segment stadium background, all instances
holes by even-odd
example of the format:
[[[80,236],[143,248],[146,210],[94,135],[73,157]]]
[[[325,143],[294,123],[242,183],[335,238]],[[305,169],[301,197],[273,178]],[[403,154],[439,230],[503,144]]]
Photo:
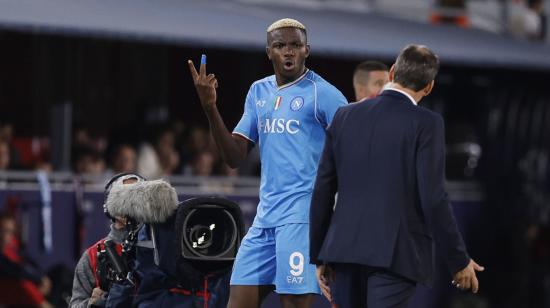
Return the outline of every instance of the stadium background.
[[[70,1],[56,0],[45,3],[27,0],[0,1],[0,125],[10,124],[15,130],[12,146],[24,154],[26,149],[33,153],[8,171],[0,171],[0,207],[17,206],[21,218],[22,238],[32,256],[42,261],[45,268],[60,262],[72,268],[83,249],[106,233],[107,222],[101,215],[101,184],[107,174],[82,175],[74,170],[73,132],[84,127],[92,137],[106,142],[104,159],[117,143],[129,143],[136,146],[153,138],[158,127],[180,127],[183,132],[178,137],[186,139],[194,127],[207,127],[186,66],[187,58],[198,62],[201,53],[208,54],[208,71],[216,74],[220,83],[218,105],[228,127],[233,127],[241,116],[245,93],[253,81],[273,72],[265,54],[265,27],[280,17],[295,17],[307,24],[312,50],[307,65],[340,89],[349,100],[353,100],[351,78],[354,67],[363,59],[379,60],[391,65],[401,47],[409,43],[427,44],[441,57],[441,68],[434,91],[422,104],[444,115],[447,129],[447,174],[453,205],[471,255],[488,269],[480,275],[481,294],[473,296],[452,289],[441,263],[439,282],[434,290],[419,290],[411,307],[547,307],[550,302],[550,256],[548,252],[548,219],[550,204],[550,166],[547,162],[550,148],[550,50],[548,37],[530,41],[512,36],[507,20],[520,13],[521,1],[352,1],[276,1],[259,0],[237,1]],[[176,185],[181,196],[221,194],[240,201],[248,220],[254,215],[257,196],[257,168],[237,175],[195,176],[182,166],[192,158],[182,158],[179,166],[166,177]],[[54,169],[50,176],[53,190],[54,250],[50,253],[42,248],[39,187],[36,183],[34,168]],[[451,15],[444,24],[434,24],[435,16]],[[447,9],[441,6],[464,3],[464,8]],[[85,179],[80,186],[74,184],[74,175]],[[271,298],[265,307],[275,307],[278,301]],[[465,27],[458,15],[469,22]],[[185,140],[176,140],[185,147]]]

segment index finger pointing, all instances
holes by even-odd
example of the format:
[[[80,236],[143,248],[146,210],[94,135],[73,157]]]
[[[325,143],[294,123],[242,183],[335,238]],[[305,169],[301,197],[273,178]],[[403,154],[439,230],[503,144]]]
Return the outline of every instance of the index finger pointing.
[[[198,74],[196,70],[192,61],[193,60],[188,60],[188,63],[189,69],[191,73],[193,79],[195,82],[198,78]]]
[[[206,74],[206,55],[204,54],[202,54],[201,59],[200,70],[200,74],[201,76],[205,76]]]

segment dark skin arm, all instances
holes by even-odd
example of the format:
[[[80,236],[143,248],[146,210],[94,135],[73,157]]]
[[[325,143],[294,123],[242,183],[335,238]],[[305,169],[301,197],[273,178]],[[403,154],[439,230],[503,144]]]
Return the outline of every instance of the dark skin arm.
[[[206,64],[202,62],[198,73],[192,61],[188,59],[188,64],[201,104],[209,122],[211,132],[217,147],[221,154],[222,159],[232,168],[237,168],[246,158],[249,148],[249,141],[242,137],[237,135],[233,135],[227,128],[219,112],[216,104],[217,96],[216,90],[218,83],[214,74],[206,74]]]

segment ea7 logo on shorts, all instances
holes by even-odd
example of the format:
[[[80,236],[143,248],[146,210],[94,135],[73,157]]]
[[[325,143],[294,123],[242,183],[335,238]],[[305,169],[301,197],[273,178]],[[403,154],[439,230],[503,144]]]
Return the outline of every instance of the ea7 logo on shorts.
[[[291,119],[287,120],[282,118],[276,118],[270,119],[260,120],[258,124],[259,131],[263,133],[275,133],[279,134],[288,133],[293,135],[299,132],[300,120]]]
[[[304,277],[301,277],[304,271],[304,257],[302,253],[298,252],[295,252],[290,255],[289,261],[290,269],[291,267],[290,274],[293,276],[287,276],[287,283],[292,284],[302,284],[304,281]]]

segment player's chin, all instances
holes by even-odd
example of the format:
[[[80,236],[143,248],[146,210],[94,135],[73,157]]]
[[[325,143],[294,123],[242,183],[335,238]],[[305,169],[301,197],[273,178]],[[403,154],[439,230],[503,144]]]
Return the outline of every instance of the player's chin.
[[[280,70],[282,75],[288,78],[296,77],[300,72],[300,69],[295,65],[284,65]]]

